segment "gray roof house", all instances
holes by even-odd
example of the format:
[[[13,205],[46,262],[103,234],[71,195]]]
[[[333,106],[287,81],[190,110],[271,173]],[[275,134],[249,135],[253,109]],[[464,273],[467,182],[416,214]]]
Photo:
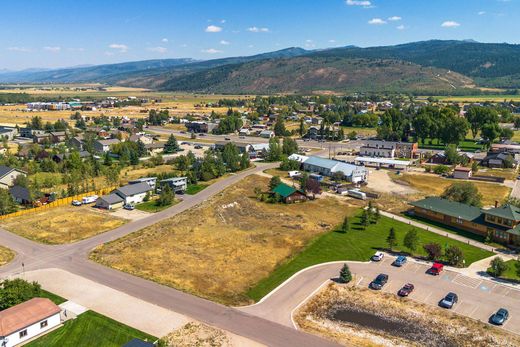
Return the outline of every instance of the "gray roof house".
[[[97,199],[96,202],[95,206],[99,208],[103,208],[109,210],[116,209],[122,207],[125,200],[118,195],[114,193],[111,193],[111,194],[103,196]]]
[[[9,187],[9,192],[13,198],[17,203],[24,204],[29,204],[32,202],[32,198],[30,192],[27,188],[20,186],[17,185],[10,188]]]
[[[123,198],[126,204],[136,204],[142,202],[147,193],[153,190],[148,183],[144,182],[140,182],[142,183],[129,184],[119,188],[113,192]]]
[[[99,153],[104,153],[109,151],[110,150],[110,146],[116,144],[120,143],[121,142],[117,139],[110,139],[106,140],[99,140],[94,142],[93,146],[95,151]]]
[[[14,182],[16,178],[20,175],[26,175],[26,173],[20,170],[6,166],[0,165],[0,188],[4,188],[5,189],[10,187],[14,185]]]

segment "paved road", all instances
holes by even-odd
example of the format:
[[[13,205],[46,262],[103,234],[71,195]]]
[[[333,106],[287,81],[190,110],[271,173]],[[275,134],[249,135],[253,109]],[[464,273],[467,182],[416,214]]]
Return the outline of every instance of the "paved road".
[[[194,196],[185,196],[184,200],[177,205],[148,217],[127,224],[113,230],[73,244],[52,246],[40,244],[0,229],[0,243],[16,252],[17,256],[12,262],[0,268],[0,276],[9,276],[25,271],[49,268],[59,268],[94,281],[159,306],[169,309],[197,320],[248,338],[269,346],[333,346],[336,345],[319,337],[307,334],[269,320],[232,308],[222,305],[125,273],[94,263],[87,258],[90,251],[97,246],[119,238],[182,212],[206,200],[249,175],[257,173],[269,168],[275,168],[278,164],[259,164],[256,167],[226,178],[210,186]]]
[[[415,291],[410,295],[411,299],[437,307],[440,300],[450,291],[459,294],[459,303],[452,309],[456,313],[486,322],[489,318],[498,308],[503,307],[509,310],[511,317],[503,328],[520,335],[520,290],[511,288],[492,281],[470,277],[451,271],[446,271],[438,276],[425,274],[430,265],[411,261],[402,268],[398,268],[391,265],[393,258],[389,257],[382,262],[374,263],[347,262],[359,286],[367,288],[369,284],[379,273],[385,273],[389,275],[389,281],[383,289],[384,292],[396,293],[403,285],[409,282],[414,283]],[[338,276],[342,262],[324,264],[304,270],[273,292],[256,305],[240,308],[242,311],[271,320],[292,328],[291,312],[323,284]]]

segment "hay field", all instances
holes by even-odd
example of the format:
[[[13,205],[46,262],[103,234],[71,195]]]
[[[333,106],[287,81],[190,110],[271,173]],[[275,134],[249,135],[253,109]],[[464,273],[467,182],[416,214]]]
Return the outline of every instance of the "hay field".
[[[463,182],[462,180],[446,179],[432,174],[407,173],[400,175],[391,175],[392,179],[397,182],[402,182],[409,185],[413,188],[419,191],[426,196],[441,195],[447,187],[454,183]],[[494,205],[496,199],[501,203],[508,198],[511,189],[503,185],[499,184],[474,181],[470,181],[476,185],[483,197],[482,202],[484,206]]]
[[[66,206],[62,206],[7,219],[0,222],[0,226],[14,233],[32,240],[48,244],[64,244],[82,240],[118,227],[126,223],[127,220],[113,216],[107,212],[95,210],[91,207],[86,206],[82,207]]]
[[[237,305],[252,302],[244,293],[261,279],[268,276],[277,265],[303,249],[309,240],[339,224],[348,211],[347,203],[328,198],[292,205],[261,203],[252,195],[255,187],[266,190],[269,178],[254,175],[247,178],[200,205],[183,213],[98,248],[91,255],[92,259],[105,265],[223,303]]]

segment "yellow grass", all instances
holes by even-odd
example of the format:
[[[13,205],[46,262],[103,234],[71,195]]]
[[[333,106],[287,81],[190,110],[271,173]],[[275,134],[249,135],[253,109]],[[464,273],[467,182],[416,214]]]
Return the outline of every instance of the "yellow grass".
[[[398,176],[392,175],[395,180],[407,183],[413,188],[428,196],[435,195],[441,195],[447,187],[456,182],[461,182],[461,180],[447,179],[431,174],[403,174]],[[497,199],[500,202],[506,200],[509,195],[511,189],[500,184],[482,182],[472,181],[472,183],[476,186],[483,197],[482,202],[484,206],[493,205]]]
[[[5,247],[1,246],[0,247],[0,266],[4,265],[8,263],[14,258],[15,254],[13,251]]]
[[[121,172],[120,176],[121,178],[121,183],[124,184],[128,183],[128,181],[157,174],[172,173],[177,171],[172,165],[168,165],[164,164],[166,165],[161,165],[154,167],[149,168],[145,167],[136,167],[138,168],[130,167],[124,168]]]
[[[50,244],[61,244],[73,242],[88,238],[93,236],[118,227],[126,223],[124,219],[115,217],[106,212],[95,210],[91,207],[83,207],[63,206],[49,209],[34,213],[8,219],[1,222],[0,226],[12,232],[27,238],[40,242]]]
[[[244,293],[252,286],[271,272],[278,264],[302,249],[310,239],[330,229],[341,221],[348,211],[348,204],[334,199],[320,199],[302,204],[289,205],[261,203],[253,195],[254,187],[266,190],[269,178],[253,175],[202,204],[179,215],[100,247],[93,252],[91,257],[100,263],[204,297],[228,304],[243,304],[251,301]]]

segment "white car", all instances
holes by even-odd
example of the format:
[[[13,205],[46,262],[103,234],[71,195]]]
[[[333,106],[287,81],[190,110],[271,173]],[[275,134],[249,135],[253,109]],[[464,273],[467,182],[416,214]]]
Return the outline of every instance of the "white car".
[[[378,262],[382,260],[383,260],[384,256],[384,253],[377,251],[379,252],[377,252],[372,256],[372,260]]]
[[[73,200],[72,203],[73,206],[81,206],[82,204],[82,202],[77,200]]]

